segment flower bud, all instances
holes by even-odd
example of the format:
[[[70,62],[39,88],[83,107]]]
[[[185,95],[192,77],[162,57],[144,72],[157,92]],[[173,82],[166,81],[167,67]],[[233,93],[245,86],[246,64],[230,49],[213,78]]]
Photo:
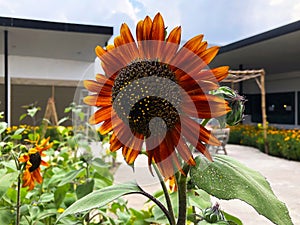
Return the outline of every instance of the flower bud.
[[[227,116],[224,116],[217,118],[219,122],[221,127],[225,127],[227,123],[227,125],[232,126],[236,125],[243,120],[245,107],[244,105],[245,101],[244,97],[239,95],[237,92],[226,86],[223,86],[212,92],[212,94],[220,97],[225,99],[228,103],[228,104],[231,109],[232,110],[225,115]]]
[[[211,223],[215,223],[219,221],[223,221],[225,220],[224,217],[223,213],[219,210],[219,205],[217,202],[215,206],[214,204],[214,206],[210,208],[206,208],[203,212],[203,217],[205,221]]]

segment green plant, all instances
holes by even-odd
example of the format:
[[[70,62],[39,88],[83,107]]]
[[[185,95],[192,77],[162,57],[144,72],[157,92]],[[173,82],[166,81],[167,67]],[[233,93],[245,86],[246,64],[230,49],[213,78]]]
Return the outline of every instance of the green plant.
[[[269,153],[271,155],[280,157],[288,159],[300,161],[300,129],[280,129],[273,127],[268,127],[267,132],[267,137]],[[264,152],[264,145],[263,132],[260,126],[248,125],[237,125],[239,126],[231,127],[230,132],[229,143],[235,144],[239,144],[256,147],[257,148]]]

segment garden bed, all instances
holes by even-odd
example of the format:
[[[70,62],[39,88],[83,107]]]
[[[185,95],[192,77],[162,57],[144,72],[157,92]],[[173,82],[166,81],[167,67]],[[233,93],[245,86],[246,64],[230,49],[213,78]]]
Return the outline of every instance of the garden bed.
[[[268,127],[267,132],[267,138],[269,154],[275,156],[292,160],[300,161],[300,129],[280,129],[272,127]],[[228,143],[233,144],[238,144],[242,145],[251,146],[259,149],[264,152],[264,147],[263,130],[261,126],[247,125],[239,125],[234,127],[231,127],[230,131],[230,135]]]

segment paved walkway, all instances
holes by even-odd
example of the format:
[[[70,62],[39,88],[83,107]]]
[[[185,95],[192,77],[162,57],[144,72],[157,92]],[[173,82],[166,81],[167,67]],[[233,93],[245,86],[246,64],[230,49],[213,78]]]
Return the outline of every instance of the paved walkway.
[[[269,181],[274,192],[277,197],[286,204],[290,212],[290,214],[295,225],[300,225],[300,162],[290,161],[266,155],[254,148],[236,145],[227,145],[228,155],[238,160],[242,163],[251,168],[260,172]],[[148,170],[147,161],[146,157],[142,156],[137,158],[134,174],[130,167],[123,163],[121,165],[117,171],[115,177],[116,183],[128,181],[135,179],[144,189],[150,193],[154,192],[160,188],[160,186],[156,178],[151,176]],[[237,200],[223,201],[225,200],[217,200],[225,211],[234,215],[241,219],[245,225],[269,225],[274,224],[262,216],[258,215],[252,207],[241,201]],[[142,208],[146,198],[132,195],[128,197],[130,207]],[[121,155],[119,161],[123,162]]]

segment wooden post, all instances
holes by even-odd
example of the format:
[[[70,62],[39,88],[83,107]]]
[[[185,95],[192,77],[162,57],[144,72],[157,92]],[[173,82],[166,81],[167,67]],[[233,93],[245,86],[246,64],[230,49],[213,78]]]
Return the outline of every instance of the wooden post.
[[[48,125],[49,122],[52,121],[52,123],[54,126],[58,126],[58,118],[55,104],[54,95],[55,91],[55,87],[53,85],[52,88],[52,95],[48,100],[48,102],[45,111],[44,118],[41,124],[42,128],[41,134],[41,138],[43,138],[46,133],[46,132]]]
[[[263,133],[265,153],[269,153],[268,149],[267,132],[267,121],[266,108],[265,85],[265,72],[263,69],[261,72],[260,86],[261,92],[261,99],[262,117]]]

